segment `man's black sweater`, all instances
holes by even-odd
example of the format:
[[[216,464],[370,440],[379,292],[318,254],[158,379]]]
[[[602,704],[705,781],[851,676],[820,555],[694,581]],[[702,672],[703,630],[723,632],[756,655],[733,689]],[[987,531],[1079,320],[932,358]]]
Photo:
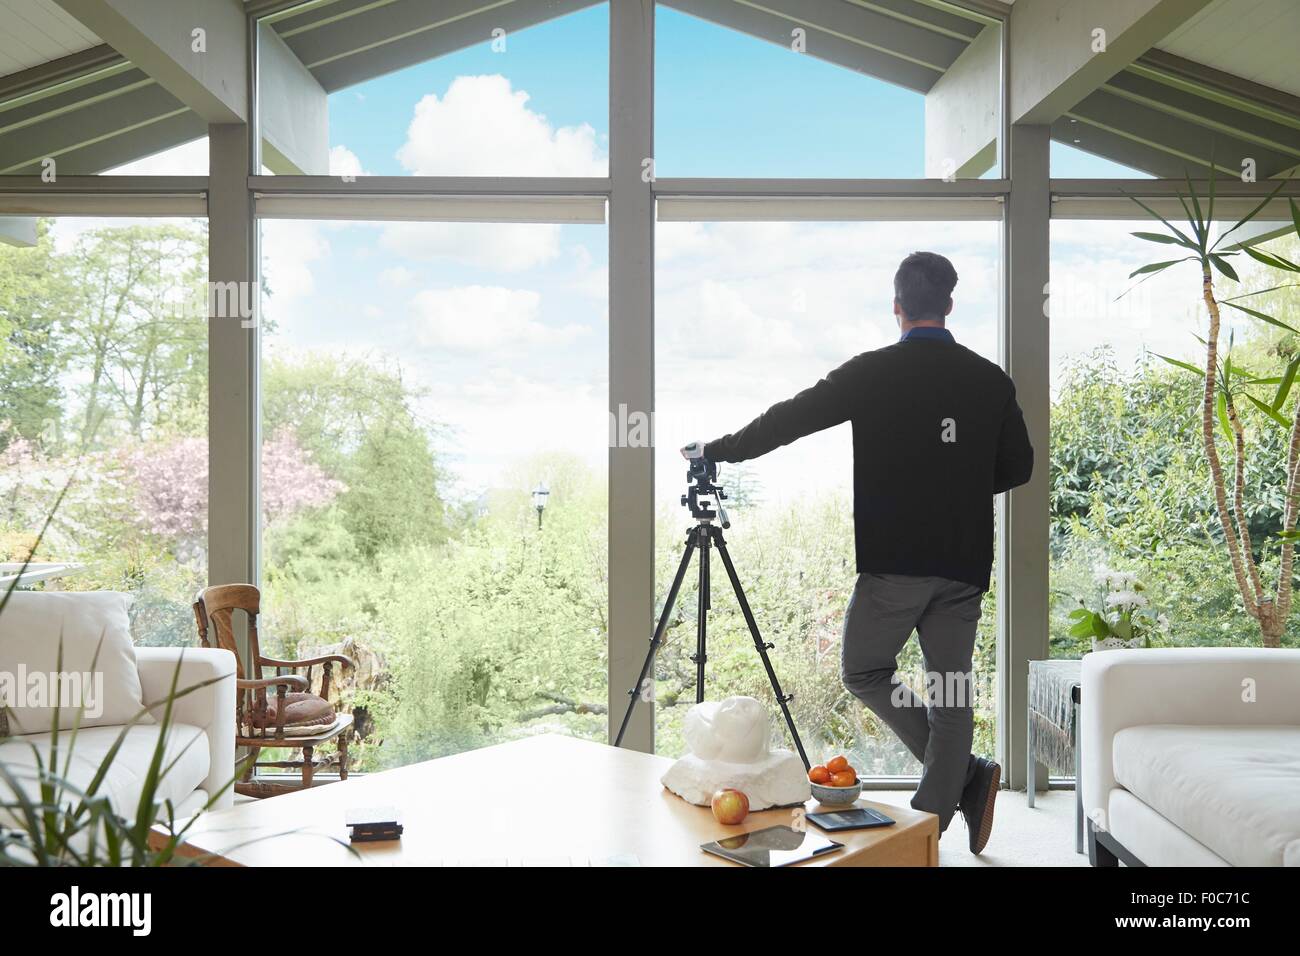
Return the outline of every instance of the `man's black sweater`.
[[[1000,367],[946,337],[913,337],[858,355],[797,396],[776,404],[738,432],[706,444],[703,454],[714,462],[738,462],[752,459],[809,434],[849,421],[853,428],[855,541],[857,572],[943,577],[988,589],[993,553],[993,496],[1030,480],[1034,456],[1012,381]]]

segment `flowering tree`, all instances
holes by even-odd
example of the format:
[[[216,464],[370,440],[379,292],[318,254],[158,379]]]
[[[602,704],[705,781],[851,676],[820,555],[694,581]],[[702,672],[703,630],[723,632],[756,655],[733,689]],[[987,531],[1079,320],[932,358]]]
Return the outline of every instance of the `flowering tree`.
[[[261,496],[264,519],[268,524],[306,509],[324,507],[347,489],[344,483],[331,477],[313,461],[309,453],[300,444],[294,431],[285,427],[263,444],[261,460]]]
[[[207,477],[207,439],[198,437],[186,437],[168,443],[141,446],[132,450],[126,460],[127,468],[136,485],[139,510],[137,521],[148,533],[161,537],[181,540],[201,537],[206,529]]]
[[[207,438],[189,437],[138,447],[128,456],[127,467],[136,488],[139,524],[149,533],[176,541],[179,553],[201,551],[207,528],[208,448]],[[291,429],[282,429],[263,444],[261,462],[263,519],[268,524],[310,508],[326,506],[345,490],[343,483],[331,477],[310,458]]]
[[[90,469],[88,462],[71,457],[53,457],[46,453],[40,442],[23,437],[9,422],[0,422],[0,495],[0,559],[14,561],[63,559],[75,548],[74,543],[88,534],[83,517],[112,496],[105,494],[106,476]],[[40,558],[33,552],[39,531],[49,521],[41,540]],[[53,506],[55,501],[62,502],[56,510]]]

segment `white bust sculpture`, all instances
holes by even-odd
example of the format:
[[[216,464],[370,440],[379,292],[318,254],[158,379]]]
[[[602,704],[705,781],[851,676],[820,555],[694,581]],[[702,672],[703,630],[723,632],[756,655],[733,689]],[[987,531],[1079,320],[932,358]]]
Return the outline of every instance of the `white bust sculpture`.
[[[663,786],[692,804],[708,805],[715,791],[730,787],[743,792],[749,801],[751,811],[805,802],[811,794],[808,779],[801,760],[789,749],[769,749],[770,729],[767,712],[756,699],[738,696],[694,705],[684,719],[684,736],[690,753],[675,762],[662,778]]]

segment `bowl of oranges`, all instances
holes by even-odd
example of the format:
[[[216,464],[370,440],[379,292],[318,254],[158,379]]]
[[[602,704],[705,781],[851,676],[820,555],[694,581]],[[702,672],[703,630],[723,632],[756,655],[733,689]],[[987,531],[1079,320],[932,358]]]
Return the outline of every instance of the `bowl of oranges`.
[[[825,764],[812,767],[808,773],[812,795],[822,804],[832,806],[853,804],[861,794],[862,786],[854,768],[842,754],[829,759]]]

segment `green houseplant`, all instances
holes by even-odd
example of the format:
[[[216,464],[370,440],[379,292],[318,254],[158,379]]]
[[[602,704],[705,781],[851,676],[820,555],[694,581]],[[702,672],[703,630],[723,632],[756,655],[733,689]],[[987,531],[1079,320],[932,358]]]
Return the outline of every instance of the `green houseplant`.
[[[1200,406],[1202,447],[1209,466],[1214,501],[1234,579],[1248,615],[1258,624],[1263,647],[1279,647],[1292,604],[1297,515],[1300,504],[1300,401],[1287,414],[1286,405],[1300,367],[1300,356],[1275,375],[1258,376],[1232,363],[1230,335],[1227,349],[1221,354],[1220,341],[1223,306],[1300,336],[1297,330],[1278,319],[1242,303],[1244,299],[1297,285],[1288,278],[1300,273],[1300,264],[1229,240],[1238,229],[1257,217],[1287,183],[1282,181],[1246,215],[1216,236],[1212,235],[1215,203],[1215,178],[1211,172],[1205,204],[1187,177],[1187,195],[1177,194],[1187,220],[1182,229],[1134,196],[1133,201],[1164,226],[1164,232],[1134,232],[1136,238],[1184,251],[1182,257],[1149,263],[1134,270],[1129,276],[1147,278],[1189,260],[1199,265],[1200,295],[1207,313],[1207,332],[1201,340],[1205,355],[1199,366],[1160,355],[1166,362],[1203,378]],[[1285,503],[1277,539],[1280,549],[1275,581],[1269,583],[1261,566],[1264,542],[1252,541],[1245,490],[1247,469],[1252,449],[1247,440],[1242,414],[1246,408],[1263,416],[1269,424],[1289,431],[1280,484]],[[1230,259],[1245,254],[1280,276],[1279,283],[1261,291],[1220,298],[1216,289],[1216,276],[1235,283],[1240,281]],[[1296,234],[1300,236],[1300,209],[1293,198],[1288,204]]]

